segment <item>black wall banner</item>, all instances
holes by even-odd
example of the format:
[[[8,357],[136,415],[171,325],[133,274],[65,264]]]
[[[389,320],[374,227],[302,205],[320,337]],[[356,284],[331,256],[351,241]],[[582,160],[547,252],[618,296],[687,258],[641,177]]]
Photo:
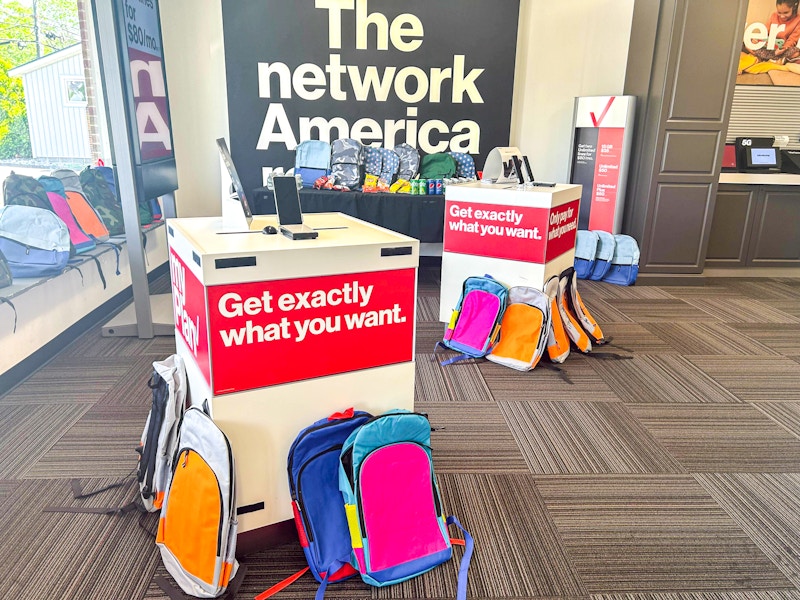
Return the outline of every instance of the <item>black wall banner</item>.
[[[293,167],[295,145],[305,139],[333,140],[348,137],[359,139],[362,143],[391,148],[406,141],[424,154],[445,151],[472,153],[480,170],[487,153],[495,146],[508,146],[519,8],[518,0],[222,0],[226,64],[231,154],[247,191],[262,185],[262,167]]]

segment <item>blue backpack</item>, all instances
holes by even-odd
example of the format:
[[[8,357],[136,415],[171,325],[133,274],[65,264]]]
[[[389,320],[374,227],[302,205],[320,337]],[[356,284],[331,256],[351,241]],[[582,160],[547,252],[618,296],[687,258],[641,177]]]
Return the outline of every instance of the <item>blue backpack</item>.
[[[595,231],[585,230],[577,230],[574,260],[574,267],[576,275],[579,279],[588,279],[594,267],[597,250],[599,242],[598,235]]]
[[[70,237],[66,224],[51,210],[24,205],[12,205],[0,207],[0,251],[6,256],[13,278],[42,277],[60,274],[66,268],[70,255]]]
[[[640,252],[638,244],[634,238],[630,236],[622,234],[615,234],[615,246],[609,270],[604,276],[602,281],[618,285],[628,286],[634,284],[638,275],[639,267]]]
[[[338,482],[338,469],[340,452],[344,442],[352,432],[371,418],[371,414],[351,409],[317,421],[300,432],[291,445],[288,456],[288,473],[293,512],[298,535],[311,572],[317,581],[323,584],[321,591],[329,583],[343,580],[357,574],[348,561],[350,550],[350,538]]]
[[[588,275],[588,279],[598,281],[602,280],[609,271],[616,245],[615,236],[609,232],[598,230],[595,232],[598,237],[598,243],[593,267]]]
[[[456,524],[465,534],[465,550],[459,571],[457,599],[466,599],[467,572],[473,549],[473,540],[453,516],[445,518],[436,477],[434,473],[430,445],[430,423],[425,415],[397,409],[373,418],[352,432],[342,447],[339,469],[339,488],[343,495],[352,548],[349,561],[367,584],[380,587],[405,581],[428,571],[452,558],[452,543],[447,530],[449,524]]]
[[[501,323],[508,300],[508,287],[487,275],[468,277],[464,282],[461,295],[445,331],[443,341],[437,342],[434,351],[441,346],[461,353],[457,356],[440,363],[445,365],[468,358],[479,358],[487,355],[497,342]]]
[[[477,179],[476,168],[475,169],[474,159],[469,154],[460,152],[448,152],[452,156],[456,163],[456,172],[455,176],[459,178]]]
[[[315,181],[320,177],[330,174],[331,160],[331,145],[327,142],[320,140],[306,140],[297,145],[295,152],[295,161],[294,170],[295,174],[301,175],[303,187],[309,188],[313,187]]]

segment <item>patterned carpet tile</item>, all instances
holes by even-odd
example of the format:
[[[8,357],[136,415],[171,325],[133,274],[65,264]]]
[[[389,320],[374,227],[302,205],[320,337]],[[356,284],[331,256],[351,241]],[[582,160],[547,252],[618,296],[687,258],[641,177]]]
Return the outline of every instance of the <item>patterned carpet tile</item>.
[[[443,401],[460,402],[492,402],[492,396],[482,376],[477,363],[471,360],[466,360],[450,365],[443,366],[436,360],[432,360],[430,354],[416,355],[415,378],[415,402]]]
[[[433,429],[432,436],[432,449],[437,472],[488,473],[529,472],[527,464],[507,424],[499,407],[493,403],[441,403],[419,402],[414,409],[428,414]]]
[[[586,588],[593,594],[611,593],[682,592],[709,592],[792,589],[791,583],[706,491],[689,476],[644,476],[619,475],[607,476],[536,477],[536,484],[568,555]]]
[[[782,357],[749,356],[745,358],[739,357],[689,356],[687,359],[735,395],[746,402],[793,401],[800,401],[800,364],[788,358]]]
[[[480,362],[479,367],[495,401],[520,401],[571,400],[619,402],[619,398],[595,371],[590,364],[594,359],[572,353],[564,363],[556,366],[560,372],[553,369],[549,363],[542,363],[531,371],[522,372],[487,361]]]
[[[782,354],[789,355],[800,354],[800,324],[767,324],[745,323],[738,323],[730,326],[735,330],[741,334],[750,338],[757,340],[762,344]]]
[[[714,498],[795,586],[800,587],[800,504],[800,474],[708,474],[695,476],[698,481]]]
[[[631,415],[623,404],[615,403],[556,402],[499,403],[503,413],[532,472],[538,474],[673,473],[683,472],[682,468]]]
[[[100,359],[113,356],[117,357],[134,356],[145,353],[167,356],[175,352],[175,341],[173,336],[159,336],[149,339],[140,339],[136,337],[102,337],[101,332],[101,327],[97,326],[80,337],[63,352],[61,356],[68,358]]]
[[[145,417],[152,403],[152,391],[148,385],[153,369],[153,362],[165,359],[168,355],[157,355],[144,353],[137,356],[125,358],[123,362],[128,368],[126,372],[118,378],[117,383],[98,401],[98,405],[104,409],[113,409],[122,412],[127,411],[132,414],[141,415],[143,408]]]
[[[11,496],[18,486],[19,482],[15,480],[0,480],[0,507],[2,507],[5,500]]]
[[[632,360],[589,360],[589,363],[607,385],[623,400],[630,403],[740,403],[740,400],[683,357],[676,355],[653,355],[634,354]]]
[[[661,323],[645,323],[644,328],[661,339],[683,355],[774,355],[776,351],[740,331],[738,325],[731,325],[724,323],[703,322],[693,323],[689,322]]]
[[[772,402],[766,403],[753,404],[755,407],[775,421],[796,437],[800,438],[800,403],[787,403]]]
[[[769,299],[761,301],[765,304],[784,313],[789,314],[797,318],[800,318],[800,300],[796,299],[784,299],[774,300]]]
[[[581,295],[585,300],[595,297],[607,300],[612,299],[641,300],[661,300],[674,298],[669,292],[669,288],[662,288],[655,286],[620,286],[607,283],[588,280],[579,280],[578,284],[578,288]]]
[[[713,315],[720,321],[736,323],[800,323],[800,319],[757,300],[746,298],[729,297],[717,298],[695,298],[685,300],[691,305]]]
[[[690,472],[800,472],[800,441],[777,423],[750,405],[665,405],[661,404],[641,405],[626,405],[634,417]]]
[[[672,297],[678,299],[692,299],[697,298],[714,299],[718,299],[726,297],[739,298],[745,297],[742,293],[733,288],[716,283],[701,285],[667,286],[660,289],[666,292]]]
[[[117,410],[94,408],[85,414],[40,458],[25,473],[25,478],[67,478],[96,477],[100,474],[106,477],[123,477],[129,474],[136,468],[138,456],[135,450],[139,443],[149,407],[144,405],[140,408],[125,407]]]
[[[127,371],[128,367],[117,358],[110,357],[93,359],[89,362],[85,359],[73,358],[69,359],[59,356],[44,368],[36,372],[9,393],[0,398],[0,405],[19,403],[27,404],[34,403],[93,403],[101,398],[116,385],[119,378]]]
[[[595,349],[599,351],[606,350],[623,354],[627,352],[635,354],[651,354],[676,353],[680,351],[667,342],[658,334],[650,330],[649,326],[644,326],[637,323],[611,322],[600,319],[592,312],[600,326],[606,339],[611,339],[611,346]]]
[[[662,593],[612,594],[597,594],[591,595],[589,600],[800,600],[800,592],[792,590],[781,590],[779,591],[737,592],[702,592],[672,593],[666,592]]]
[[[513,474],[440,474],[439,479],[446,514],[454,514],[477,542],[470,570],[467,598],[522,598],[548,596],[581,596],[586,594],[586,590],[565,553],[558,535],[539,495],[531,475]],[[386,598],[454,598],[457,564],[453,560],[447,567],[453,574],[445,578],[449,587],[440,590],[418,587],[420,579],[398,586],[406,593],[395,595],[388,587]]]
[[[46,404],[12,405],[4,406],[0,414],[0,479],[10,479],[23,477],[26,473],[80,418],[91,406],[84,403],[75,404]]]
[[[120,516],[89,514],[46,513],[41,510],[47,506],[120,506],[131,497],[131,486],[81,501],[74,501],[67,481],[29,480],[22,483],[6,504],[6,509],[0,516],[0,529],[5,533],[0,539],[0,564],[14,565],[14,576],[0,579],[0,597],[18,600],[40,600],[44,598],[57,598],[61,600],[112,600],[141,598],[154,568],[159,559],[153,537],[138,526],[136,513]]]
[[[619,299],[607,300],[613,307],[637,323],[657,322],[676,322],[685,321],[694,322],[715,321],[719,319],[712,314],[694,306],[683,300],[671,298],[661,299]]]
[[[736,278],[720,278],[709,280],[712,284],[726,287],[744,296],[760,300],[793,300],[797,301],[800,297],[800,288],[789,279],[757,278],[752,279]]]
[[[588,297],[582,291],[581,296],[590,313],[603,328],[606,324],[615,323],[633,323],[632,319],[616,308],[606,300],[595,297]]]
[[[427,355],[428,360],[433,355],[436,343],[442,341],[445,328],[444,324],[437,321],[435,322],[418,322],[416,328],[415,352],[419,355]],[[437,360],[444,360],[446,354],[440,347],[437,351]],[[419,356],[416,360],[421,360]]]
[[[439,323],[439,308],[440,306],[438,292],[436,296],[424,296],[418,295],[417,300],[417,321],[426,323],[433,322]],[[443,322],[441,325],[442,331],[444,327]]]

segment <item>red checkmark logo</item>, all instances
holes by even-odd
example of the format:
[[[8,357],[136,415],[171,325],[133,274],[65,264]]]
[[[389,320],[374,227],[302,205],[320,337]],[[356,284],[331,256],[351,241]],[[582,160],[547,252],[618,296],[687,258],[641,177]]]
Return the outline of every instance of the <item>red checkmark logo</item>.
[[[616,97],[610,97],[605,107],[602,112],[598,119],[595,115],[594,112],[590,111],[590,116],[592,120],[594,127],[599,127],[607,113],[613,102]]]

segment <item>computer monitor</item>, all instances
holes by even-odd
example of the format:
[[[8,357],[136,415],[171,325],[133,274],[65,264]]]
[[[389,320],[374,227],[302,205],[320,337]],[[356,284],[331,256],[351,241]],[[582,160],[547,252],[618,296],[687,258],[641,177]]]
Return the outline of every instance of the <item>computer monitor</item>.
[[[232,160],[227,144],[224,138],[219,138],[216,141],[220,154],[228,172],[236,195],[240,203],[249,227],[252,222],[252,212],[242,184]]]
[[[780,155],[777,147],[748,147],[745,153],[745,164],[748,169],[778,169],[780,166]]]

